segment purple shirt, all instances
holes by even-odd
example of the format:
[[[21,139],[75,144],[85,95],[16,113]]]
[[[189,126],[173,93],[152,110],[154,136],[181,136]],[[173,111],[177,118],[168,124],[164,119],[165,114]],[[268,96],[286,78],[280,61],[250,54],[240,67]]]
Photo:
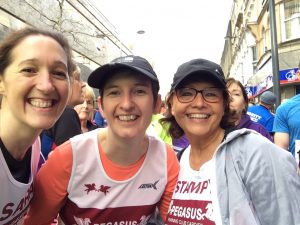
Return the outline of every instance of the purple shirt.
[[[248,114],[244,114],[237,128],[246,128],[251,129],[256,131],[273,142],[273,139],[269,133],[264,126],[251,120],[249,115]]]

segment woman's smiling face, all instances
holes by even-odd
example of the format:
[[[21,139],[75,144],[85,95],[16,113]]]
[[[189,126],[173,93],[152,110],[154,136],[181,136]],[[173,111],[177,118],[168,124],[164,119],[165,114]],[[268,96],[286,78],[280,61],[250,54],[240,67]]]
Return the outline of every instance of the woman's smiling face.
[[[220,98],[218,102],[211,103],[204,100],[203,95],[198,92],[194,100],[187,103],[183,103],[179,101],[175,93],[171,97],[170,101],[171,105],[171,111],[177,122],[187,135],[201,137],[201,136],[205,137],[211,133],[215,132],[218,129],[220,129],[220,123],[224,114],[224,110],[223,95],[220,95]],[[185,87],[192,88],[198,90],[202,90],[208,88],[215,87],[214,83],[202,82],[194,82],[183,86]],[[221,94],[222,92],[221,88],[220,90]]]
[[[49,37],[41,35],[31,35],[22,40],[11,52],[11,62],[0,77],[0,92],[2,96],[1,113],[5,113],[16,122],[28,127],[35,129],[46,129],[51,127],[59,117],[63,111],[67,102],[70,87],[66,54],[60,44],[53,39]]]

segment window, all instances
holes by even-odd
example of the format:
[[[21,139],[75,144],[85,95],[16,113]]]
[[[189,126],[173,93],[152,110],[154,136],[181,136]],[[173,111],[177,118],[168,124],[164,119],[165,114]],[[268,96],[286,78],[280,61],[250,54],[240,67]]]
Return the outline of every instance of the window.
[[[285,37],[286,39],[290,39],[299,38],[300,36],[300,0],[285,0],[284,3],[284,21],[285,33]]]
[[[265,54],[268,50],[267,43],[268,43],[267,38],[267,32],[265,28],[263,26],[262,30],[262,34],[263,40],[262,39],[263,43],[263,51]]]
[[[252,61],[255,62],[257,62],[258,58],[257,60],[257,47],[255,46],[251,46],[252,57]]]

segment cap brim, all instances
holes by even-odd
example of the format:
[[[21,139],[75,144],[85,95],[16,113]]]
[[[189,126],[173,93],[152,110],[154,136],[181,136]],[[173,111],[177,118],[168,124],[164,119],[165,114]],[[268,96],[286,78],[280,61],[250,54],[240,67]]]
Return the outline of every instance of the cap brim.
[[[115,63],[111,64],[107,64],[100,67],[93,71],[88,78],[88,80],[87,81],[89,86],[100,89],[103,85],[107,78],[118,70],[124,68],[130,69],[134,71],[138,72],[153,80],[158,82],[158,79],[154,75],[147,71],[141,68],[136,67],[119,63]]]

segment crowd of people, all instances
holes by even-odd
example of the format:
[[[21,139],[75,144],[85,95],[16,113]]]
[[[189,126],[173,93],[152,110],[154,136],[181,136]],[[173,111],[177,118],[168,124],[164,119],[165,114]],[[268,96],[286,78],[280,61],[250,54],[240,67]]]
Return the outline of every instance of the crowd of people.
[[[215,225],[300,225],[300,179],[299,175],[300,135],[300,94],[283,103],[274,112],[275,94],[267,90],[261,95],[258,105],[249,106],[249,99],[242,83],[234,78],[226,78],[220,65],[205,59],[192,59],[180,65],[173,77],[173,81],[165,100],[159,94],[160,86],[158,77],[150,63],[143,57],[132,55],[119,57],[93,71],[86,82],[82,81],[80,69],[73,60],[71,48],[66,38],[59,32],[27,27],[10,33],[0,43],[0,180],[1,184],[0,205],[0,224],[48,225],[55,224],[107,224],[160,224],[173,225],[192,224]],[[98,89],[99,97],[95,95],[93,88]]]

